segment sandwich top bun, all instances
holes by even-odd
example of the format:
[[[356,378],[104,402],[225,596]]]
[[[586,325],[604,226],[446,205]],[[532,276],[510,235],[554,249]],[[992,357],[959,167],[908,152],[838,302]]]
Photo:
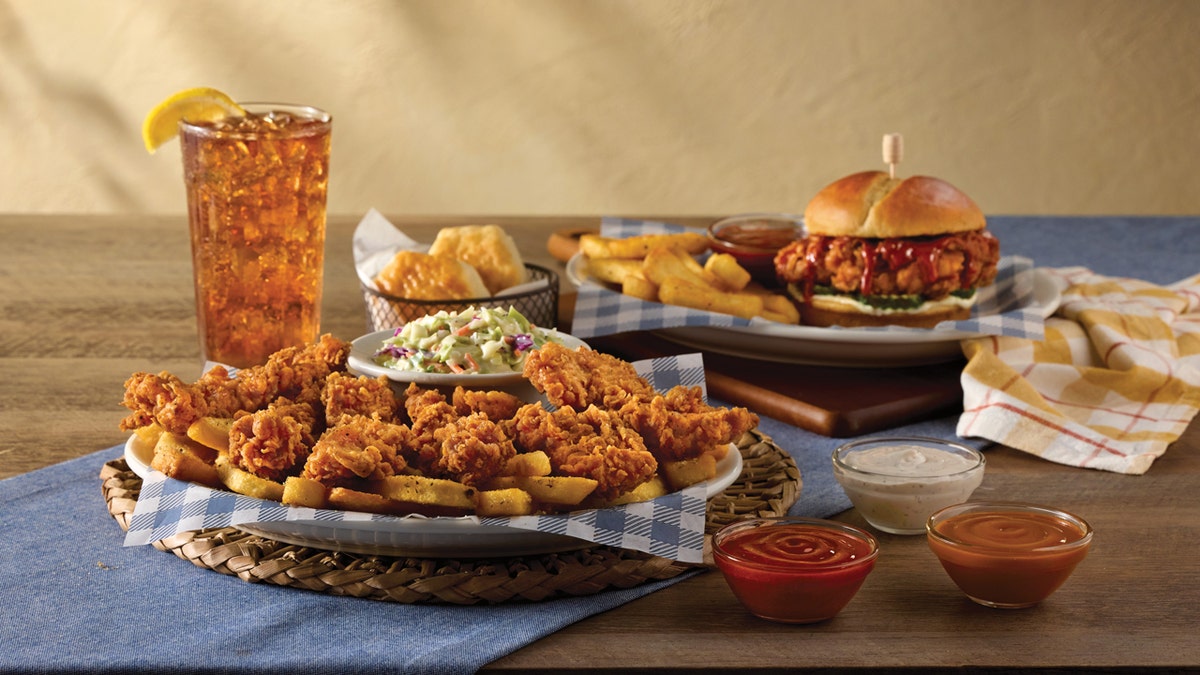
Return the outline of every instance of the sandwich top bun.
[[[415,300],[462,300],[488,297],[490,293],[481,276],[469,263],[453,258],[433,255],[407,250],[398,251],[374,279],[378,288],[389,295]]]
[[[949,183],[933,177],[921,176],[894,178],[882,171],[867,171],[845,177],[823,188],[810,202],[804,212],[807,232],[814,235],[877,238],[911,237],[981,230],[986,226],[985,215],[972,199]]]
[[[430,255],[457,259],[466,262],[477,271],[488,291],[487,295],[494,295],[504,289],[527,282],[527,271],[521,255],[513,239],[498,225],[468,225],[443,228],[439,232],[429,251]]]

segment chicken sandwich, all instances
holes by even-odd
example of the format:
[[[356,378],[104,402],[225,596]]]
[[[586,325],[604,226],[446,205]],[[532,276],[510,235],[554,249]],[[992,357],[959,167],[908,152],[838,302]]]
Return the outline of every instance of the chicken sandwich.
[[[968,319],[979,288],[994,282],[999,256],[999,241],[987,231],[984,214],[970,197],[945,181],[923,175],[897,179],[880,170],[850,175],[825,187],[811,201],[805,211],[806,236],[783,248],[774,258],[777,276],[800,306],[803,324],[818,326],[871,326],[894,325],[931,327],[942,321]]]

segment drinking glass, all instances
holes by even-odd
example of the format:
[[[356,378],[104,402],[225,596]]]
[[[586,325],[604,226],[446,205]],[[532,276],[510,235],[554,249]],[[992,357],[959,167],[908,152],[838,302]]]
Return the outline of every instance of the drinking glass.
[[[180,131],[193,261],[193,273],[202,358],[238,368],[262,364],[274,351],[315,342],[320,328],[331,115],[314,107],[271,103],[243,103],[245,114],[212,122],[181,123]]]

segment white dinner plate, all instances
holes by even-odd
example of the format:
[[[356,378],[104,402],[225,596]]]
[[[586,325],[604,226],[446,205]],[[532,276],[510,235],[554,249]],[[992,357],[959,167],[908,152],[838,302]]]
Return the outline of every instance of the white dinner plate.
[[[786,363],[859,367],[897,367],[933,364],[962,357],[959,341],[982,336],[973,332],[937,330],[906,330],[888,331],[765,323],[752,326],[708,327],[693,326],[655,330],[656,334],[684,346],[740,357]],[[1051,316],[1061,303],[1061,295],[1057,285],[1044,269],[1033,268],[1033,291],[1024,308],[1035,310],[1044,318]],[[585,260],[577,253],[566,265],[567,278],[577,285],[588,279]]]
[[[374,377],[383,376],[394,382],[406,385],[410,383],[441,388],[452,388],[459,385],[474,389],[505,389],[520,385],[525,381],[521,372],[483,374],[464,373],[460,374],[427,373],[401,370],[383,366],[375,362],[374,355],[387,339],[393,337],[395,329],[386,329],[364,335],[352,341],[347,366],[354,372]],[[552,329],[545,329],[548,335],[556,341],[573,350],[580,346],[587,346],[585,342],[568,334]]]
[[[238,529],[289,544],[371,555],[447,558],[470,557],[508,557],[522,555],[536,555],[585,548],[596,544],[578,538],[496,525],[482,525],[475,516],[430,518],[415,516],[366,521],[324,521],[316,519],[235,525]],[[740,451],[733,444],[718,465],[716,477],[706,483],[706,494],[709,499],[720,493],[740,476],[743,463]],[[144,479],[150,474],[154,448],[134,434],[126,443],[124,457],[131,470]]]

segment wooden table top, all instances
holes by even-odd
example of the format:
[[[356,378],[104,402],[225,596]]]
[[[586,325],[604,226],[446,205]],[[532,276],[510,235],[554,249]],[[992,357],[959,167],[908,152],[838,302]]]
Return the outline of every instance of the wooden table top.
[[[702,574],[608,612],[583,620],[489,665],[487,671],[647,670],[780,671],[809,667],[831,670],[986,667],[1011,671],[1061,668],[1194,670],[1200,667],[1200,592],[1193,581],[1200,522],[1200,426],[1196,423],[1144,476],[1128,476],[1059,466],[1004,447],[988,450],[988,483],[997,495],[1015,486],[1026,497],[1085,514],[1097,531],[1093,552],[1062,590],[1042,606],[1020,611],[991,610],[970,603],[951,586],[921,538],[880,535],[888,564],[879,565],[855,600],[834,621],[801,628],[754,619],[736,602],[718,573]],[[186,379],[201,374],[186,224],[182,216],[132,216],[0,215],[0,479],[120,444],[126,436],[116,426],[126,411],[120,406],[124,379],[137,370],[168,370]],[[366,316],[351,261],[350,238],[358,216],[330,218],[322,330],[348,340],[366,332]],[[496,221],[508,229],[529,261],[562,269],[545,250],[549,234],[559,228],[599,226],[596,217],[472,218],[391,218],[417,239],[430,239],[441,225]],[[850,510],[836,518],[862,525],[859,515]],[[698,225],[712,219],[673,219]]]

